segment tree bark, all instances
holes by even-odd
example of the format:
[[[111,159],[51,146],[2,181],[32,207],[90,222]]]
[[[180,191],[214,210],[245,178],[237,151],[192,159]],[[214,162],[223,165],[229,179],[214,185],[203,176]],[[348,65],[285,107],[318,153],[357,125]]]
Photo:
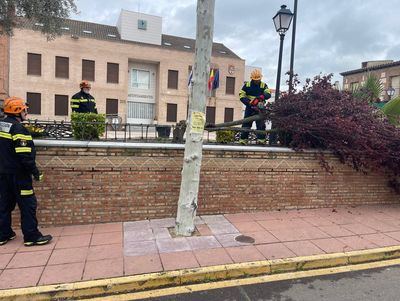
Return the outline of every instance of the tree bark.
[[[205,112],[207,93],[207,83],[210,67],[211,54],[213,39],[214,15],[215,0],[197,0],[197,24],[194,71],[192,95],[189,105],[188,123],[181,183],[176,222],[176,235],[189,236],[193,233],[195,228],[194,221],[198,205],[198,196],[202,155],[203,136],[205,121]]]

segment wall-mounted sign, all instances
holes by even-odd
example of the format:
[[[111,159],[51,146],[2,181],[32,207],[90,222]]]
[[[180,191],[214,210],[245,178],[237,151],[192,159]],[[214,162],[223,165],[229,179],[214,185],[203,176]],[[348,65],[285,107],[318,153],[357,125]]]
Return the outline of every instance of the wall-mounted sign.
[[[235,70],[235,66],[231,65],[229,65],[228,68],[228,72],[230,75],[234,74]]]

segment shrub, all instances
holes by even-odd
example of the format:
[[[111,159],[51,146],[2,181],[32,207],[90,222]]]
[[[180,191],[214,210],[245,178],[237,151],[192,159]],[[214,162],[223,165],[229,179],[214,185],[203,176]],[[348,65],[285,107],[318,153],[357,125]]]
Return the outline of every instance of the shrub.
[[[98,139],[104,133],[105,129],[105,114],[83,113],[72,113],[71,117],[71,121],[72,125],[73,135],[75,139],[84,140],[89,140]]]
[[[365,172],[372,170],[383,170],[387,172],[390,178],[391,186],[400,189],[399,181],[400,173],[400,129],[390,124],[386,119],[381,117],[381,113],[369,104],[370,98],[367,96],[363,98],[356,97],[350,92],[335,90],[330,83],[331,75],[322,77],[317,77],[313,80],[307,80],[306,84],[302,90],[296,93],[282,94],[281,98],[271,106],[271,110],[268,114],[274,125],[281,131],[291,137],[290,146],[298,150],[313,148],[331,151],[338,156],[342,163],[346,163],[357,170]]]
[[[225,144],[234,142],[235,138],[235,132],[230,130],[221,130],[216,132],[216,141],[219,143]]]
[[[396,126],[400,126],[400,97],[396,97],[386,104],[382,109],[383,112],[387,117],[390,123]]]

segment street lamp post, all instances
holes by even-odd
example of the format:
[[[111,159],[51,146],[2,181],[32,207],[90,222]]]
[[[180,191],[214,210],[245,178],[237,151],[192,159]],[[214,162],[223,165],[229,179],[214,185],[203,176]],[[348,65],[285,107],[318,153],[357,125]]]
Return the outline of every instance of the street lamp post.
[[[388,101],[390,101],[392,97],[395,93],[395,89],[393,87],[389,87],[386,91],[387,94],[389,98]]]
[[[279,54],[278,65],[276,85],[275,100],[279,100],[280,86],[281,71],[282,59],[283,45],[285,34],[289,28],[293,17],[293,13],[288,8],[287,10],[286,5],[282,5],[281,8],[276,14],[273,18],[274,24],[277,32],[279,33],[280,37],[280,43]]]
[[[291,52],[290,64],[289,79],[289,93],[293,92],[293,86],[294,66],[294,62],[295,42],[296,32],[297,14],[297,10],[298,0],[294,0],[294,8],[293,15],[294,13],[293,22],[292,33]]]

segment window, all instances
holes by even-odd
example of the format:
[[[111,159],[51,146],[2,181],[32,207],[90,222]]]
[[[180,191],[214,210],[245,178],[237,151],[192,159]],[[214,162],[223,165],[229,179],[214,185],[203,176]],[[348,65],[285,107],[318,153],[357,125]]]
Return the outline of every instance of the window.
[[[36,75],[41,76],[41,54],[28,53],[27,56],[27,74],[30,75]]]
[[[55,95],[55,116],[68,116],[68,111],[69,107],[68,106],[69,102],[69,98],[68,95]]]
[[[106,101],[106,115],[118,115],[118,99],[111,99],[107,98]]]
[[[69,59],[68,57],[64,57],[56,56],[56,60],[55,77],[60,78],[64,78],[68,79],[69,77]]]
[[[216,108],[214,107],[207,106],[206,109],[206,123],[211,123],[215,124],[215,118]]]
[[[138,29],[145,30],[147,29],[147,21],[145,20],[139,19],[138,22]]]
[[[146,90],[150,89],[150,71],[134,69],[132,69],[131,84],[131,88],[146,89]]]
[[[95,62],[91,60],[84,60],[83,58],[82,63],[82,80],[95,81]]]
[[[400,91],[400,76],[397,76],[389,78],[391,79],[391,87],[395,89],[395,92],[393,96],[391,97],[392,99],[397,97],[398,95],[399,97]]]
[[[233,121],[234,113],[234,109],[232,108],[225,108],[224,121],[225,122],[229,122]]]
[[[231,95],[235,95],[235,77],[231,77],[227,76],[226,79],[226,94]]]
[[[168,70],[168,89],[178,89],[178,71],[174,70]]]
[[[41,95],[42,94],[38,93],[27,92],[27,96],[26,98],[29,105],[29,107],[28,112],[31,114],[35,114],[40,115],[41,113]]]
[[[350,91],[354,91],[359,87],[359,83],[357,82],[353,82],[351,83],[350,84]]]
[[[177,120],[177,104],[167,103],[167,116],[166,121],[169,122],[176,122]]]
[[[107,63],[107,83],[119,83],[119,64],[115,63]]]

